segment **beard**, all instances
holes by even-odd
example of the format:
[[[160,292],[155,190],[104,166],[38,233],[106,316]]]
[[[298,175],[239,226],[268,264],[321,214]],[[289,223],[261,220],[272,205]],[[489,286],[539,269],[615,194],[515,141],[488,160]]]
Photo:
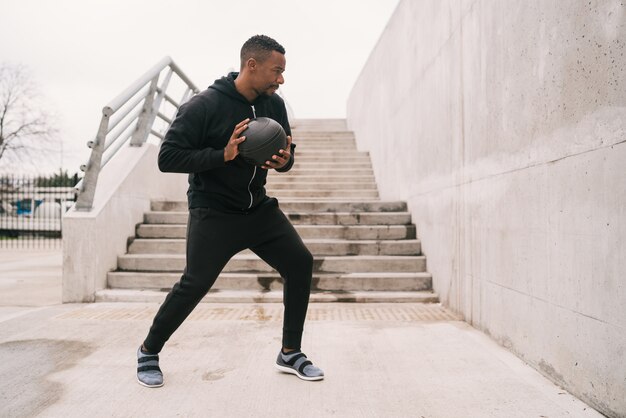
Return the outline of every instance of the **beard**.
[[[263,94],[270,96],[274,94],[275,92],[279,87],[279,85],[277,84],[269,84],[265,90],[263,90]]]

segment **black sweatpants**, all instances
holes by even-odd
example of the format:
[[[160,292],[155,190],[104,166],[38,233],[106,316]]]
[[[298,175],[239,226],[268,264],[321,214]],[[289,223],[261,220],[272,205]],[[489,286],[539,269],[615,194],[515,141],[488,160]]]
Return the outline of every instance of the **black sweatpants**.
[[[312,274],[313,258],[290,222],[279,208],[276,199],[271,198],[248,214],[227,214],[207,208],[190,209],[187,231],[186,267],[180,280],[173,287],[157,313],[144,344],[145,348],[152,353],[160,352],[165,343],[192,311],[213,285],[226,263],[237,253],[248,248],[280,273],[284,281],[284,302],[283,347],[300,349],[304,322],[308,306]]]

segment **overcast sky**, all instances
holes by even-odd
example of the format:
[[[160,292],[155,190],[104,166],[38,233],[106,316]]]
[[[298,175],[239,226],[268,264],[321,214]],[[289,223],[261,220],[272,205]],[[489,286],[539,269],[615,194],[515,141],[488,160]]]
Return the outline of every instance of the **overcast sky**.
[[[395,8],[399,0],[239,0],[230,2],[207,0],[106,0],[0,0],[0,61],[26,65],[38,85],[47,105],[56,114],[63,141],[63,155],[51,153],[46,165],[57,167],[61,164],[73,171],[89,156],[85,142],[95,135],[103,106],[163,57],[169,54],[201,90],[228,71],[239,66],[239,48],[252,35],[263,33],[273,37],[285,47],[287,62],[283,91],[297,118],[345,117],[346,100],[357,77]]]

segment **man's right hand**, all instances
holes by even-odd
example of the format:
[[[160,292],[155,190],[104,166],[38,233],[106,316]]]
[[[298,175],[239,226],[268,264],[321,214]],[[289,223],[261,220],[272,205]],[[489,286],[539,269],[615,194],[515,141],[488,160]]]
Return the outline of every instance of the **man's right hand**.
[[[224,149],[224,160],[225,162],[233,160],[239,154],[238,145],[245,140],[245,136],[240,137],[241,133],[248,127],[249,117],[236,125],[232,135]]]

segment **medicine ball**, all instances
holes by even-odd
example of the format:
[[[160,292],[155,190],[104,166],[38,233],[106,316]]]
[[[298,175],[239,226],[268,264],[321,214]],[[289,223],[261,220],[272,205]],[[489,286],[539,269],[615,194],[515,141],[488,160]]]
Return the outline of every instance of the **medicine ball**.
[[[272,161],[272,155],[278,155],[279,149],[285,149],[287,144],[286,134],[282,126],[273,119],[265,117],[259,117],[249,121],[248,126],[241,135],[246,137],[245,141],[239,144],[238,148],[241,156],[248,163],[258,166],[263,166],[267,160]]]

